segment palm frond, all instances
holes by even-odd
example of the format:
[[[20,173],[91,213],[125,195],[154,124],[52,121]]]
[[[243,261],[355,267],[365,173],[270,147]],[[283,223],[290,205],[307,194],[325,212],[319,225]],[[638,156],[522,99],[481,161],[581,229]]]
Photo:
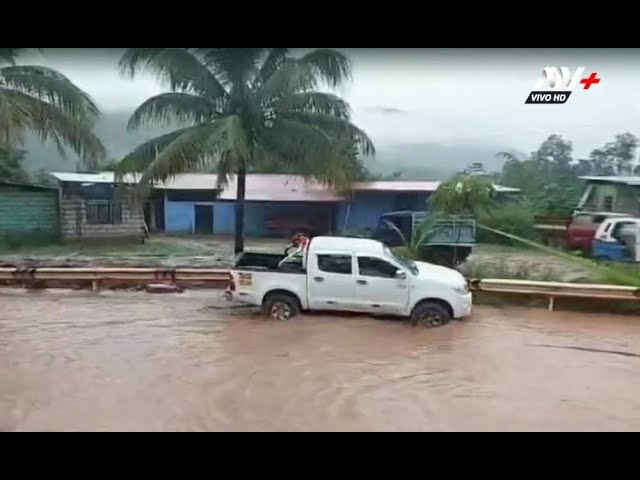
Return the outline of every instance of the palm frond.
[[[128,123],[128,129],[136,129],[142,126],[149,125],[198,124],[210,121],[221,114],[216,109],[216,104],[207,98],[186,93],[176,92],[174,93],[163,93],[150,98],[140,105],[133,113]]]
[[[30,129],[30,120],[29,111],[23,103],[14,101],[15,91],[0,87],[0,143],[7,145],[18,145],[23,144],[24,132]]]
[[[140,145],[119,161],[116,170],[116,178],[118,182],[128,173],[142,173],[150,166],[160,152],[184,133],[185,133],[199,126],[190,126],[192,127],[183,128],[154,138]]]
[[[316,90],[321,83],[321,79],[316,76],[312,68],[301,65],[296,59],[286,58],[280,68],[275,71],[271,77],[264,81],[264,83],[255,91],[254,96],[259,103],[264,103],[268,104],[292,94]]]
[[[90,96],[77,87],[65,76],[55,70],[46,67],[34,66],[9,66],[0,68],[0,83],[7,87],[47,102],[74,117],[89,115],[97,117],[99,113],[98,108]]]
[[[180,48],[131,48],[126,50],[120,61],[120,69],[122,73],[133,77],[141,70],[147,70],[155,74],[163,83],[174,91],[193,93],[206,97],[212,101],[222,101],[228,96],[224,87],[210,70],[188,49]]]
[[[258,63],[265,49],[259,48],[200,48],[193,51],[202,61],[221,81],[224,85],[238,89],[243,89],[256,74],[258,70]]]
[[[298,60],[299,64],[310,69],[314,76],[324,81],[331,87],[335,88],[347,80],[351,80],[351,63],[348,57],[334,50],[328,49],[319,49],[305,55]]]
[[[266,55],[260,66],[252,83],[252,88],[256,89],[262,86],[282,66],[286,60],[289,49],[287,48],[271,48],[266,50]]]
[[[338,96],[330,93],[316,92],[302,92],[289,95],[275,102],[273,106],[276,113],[281,112],[285,113],[290,112],[298,112],[320,114],[347,120],[350,118],[350,108],[347,102]]]
[[[93,119],[87,116],[72,116],[54,105],[14,90],[6,90],[0,94],[8,102],[20,121],[22,127],[28,128],[38,134],[42,141],[53,140],[62,156],[66,155],[63,146],[68,146],[76,153],[85,164],[91,167],[96,165],[106,157],[106,151],[100,140],[93,132]]]
[[[165,181],[179,174],[193,171],[204,168],[209,164],[214,163],[217,153],[216,140],[221,140],[221,129],[219,124],[209,123],[190,128],[182,133],[158,153],[142,175],[140,181],[142,185],[149,184],[155,181]]]
[[[214,165],[222,158],[229,162],[237,163],[245,160],[249,150],[239,117],[235,116],[230,116],[205,124],[189,128],[178,136],[161,150],[147,168],[140,180],[141,184],[149,183],[153,181],[164,181],[178,174],[192,171],[203,170]]]
[[[335,138],[352,138],[359,150],[363,155],[371,156],[375,155],[375,147],[372,141],[365,132],[346,119],[340,118],[330,115],[317,113],[301,112],[289,112],[280,114],[282,117],[291,120],[313,126],[327,133]]]
[[[261,132],[258,138],[258,144],[253,157],[255,166],[259,169],[260,165],[271,164],[280,166],[282,170],[294,172],[304,176],[313,178],[324,184],[340,188],[348,188],[354,179],[352,168],[352,160],[344,147],[344,139],[334,138],[316,126],[285,119],[276,119],[271,127]]]
[[[437,233],[437,226],[439,219],[437,215],[432,215],[416,226],[410,241],[410,248],[416,252],[430,239]]]

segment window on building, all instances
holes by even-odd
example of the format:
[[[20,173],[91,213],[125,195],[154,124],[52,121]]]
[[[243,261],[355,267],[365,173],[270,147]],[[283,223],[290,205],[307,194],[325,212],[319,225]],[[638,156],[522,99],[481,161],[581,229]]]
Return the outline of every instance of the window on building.
[[[388,262],[378,258],[372,257],[358,257],[358,265],[359,275],[370,277],[394,278],[398,268]]]
[[[122,205],[119,203],[114,203],[106,201],[88,201],[86,205],[86,216],[87,224],[122,224]]]
[[[318,255],[317,257],[319,270],[324,272],[351,275],[352,273],[352,257],[348,255]]]

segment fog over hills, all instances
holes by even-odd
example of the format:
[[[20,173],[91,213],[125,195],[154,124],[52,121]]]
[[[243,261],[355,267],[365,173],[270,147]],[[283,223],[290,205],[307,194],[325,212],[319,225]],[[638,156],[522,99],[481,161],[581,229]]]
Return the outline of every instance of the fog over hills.
[[[430,142],[392,142],[386,141],[377,145],[377,154],[375,158],[366,160],[367,166],[374,174],[391,175],[395,172],[401,172],[400,179],[417,179],[428,180],[442,179],[463,169],[473,162],[482,162],[487,171],[498,171],[505,161],[495,156],[498,151],[514,151],[505,145],[487,145],[457,144],[447,145]],[[96,131],[107,147],[111,159],[120,158],[145,141],[171,129],[153,129],[138,131],[127,131],[126,127],[130,112],[110,112],[103,115],[96,125]],[[70,152],[67,159],[62,158],[52,145],[42,144],[34,139],[27,142],[25,147],[28,151],[25,166],[34,171],[41,169],[52,171],[76,171],[78,164],[78,158]]]

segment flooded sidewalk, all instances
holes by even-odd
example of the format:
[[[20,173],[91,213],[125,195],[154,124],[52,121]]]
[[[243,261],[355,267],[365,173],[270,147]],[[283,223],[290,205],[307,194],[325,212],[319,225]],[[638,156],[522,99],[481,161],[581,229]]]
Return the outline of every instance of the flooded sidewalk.
[[[472,319],[431,330],[408,327],[402,322],[359,316],[346,317],[309,315],[284,323],[265,321],[242,309],[225,309],[217,291],[190,291],[175,296],[119,292],[24,292],[7,290],[0,292],[0,430],[7,431],[193,431],[357,431],[576,430],[581,431],[640,430],[640,357],[640,318],[559,312],[532,309],[476,307]]]

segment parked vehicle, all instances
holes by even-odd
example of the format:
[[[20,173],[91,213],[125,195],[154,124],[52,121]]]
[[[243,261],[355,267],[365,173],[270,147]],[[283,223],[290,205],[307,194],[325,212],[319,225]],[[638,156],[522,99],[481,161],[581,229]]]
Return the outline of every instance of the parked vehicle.
[[[601,260],[618,261],[640,262],[640,218],[628,217],[607,219],[601,224],[596,233],[592,248],[592,253],[593,257]]]
[[[465,278],[455,270],[422,262],[414,262],[395,256],[388,247],[377,240],[342,237],[321,237],[312,238],[301,255],[292,258],[285,255],[257,252],[244,252],[237,257],[230,272],[230,284],[225,294],[228,299],[262,307],[263,313],[271,318],[283,320],[293,317],[302,310],[349,311],[410,318],[412,324],[434,327],[446,324],[453,318],[463,318],[471,313],[472,297]]]
[[[592,244],[598,229],[607,218],[624,218],[628,215],[611,212],[576,211],[570,216],[536,216],[534,220],[536,230],[540,233],[545,244],[551,246],[558,248],[564,248],[570,250],[580,250],[587,256],[591,254],[592,248]]]
[[[434,227],[434,233],[427,238],[422,247],[422,258],[429,262],[453,268],[467,259],[476,243],[476,226],[474,217],[452,216],[437,221]],[[414,211],[400,211],[385,214],[379,219],[378,226],[372,235],[373,239],[380,241],[390,248],[403,246],[406,240],[410,239],[420,224],[428,219],[430,214],[426,212]]]

